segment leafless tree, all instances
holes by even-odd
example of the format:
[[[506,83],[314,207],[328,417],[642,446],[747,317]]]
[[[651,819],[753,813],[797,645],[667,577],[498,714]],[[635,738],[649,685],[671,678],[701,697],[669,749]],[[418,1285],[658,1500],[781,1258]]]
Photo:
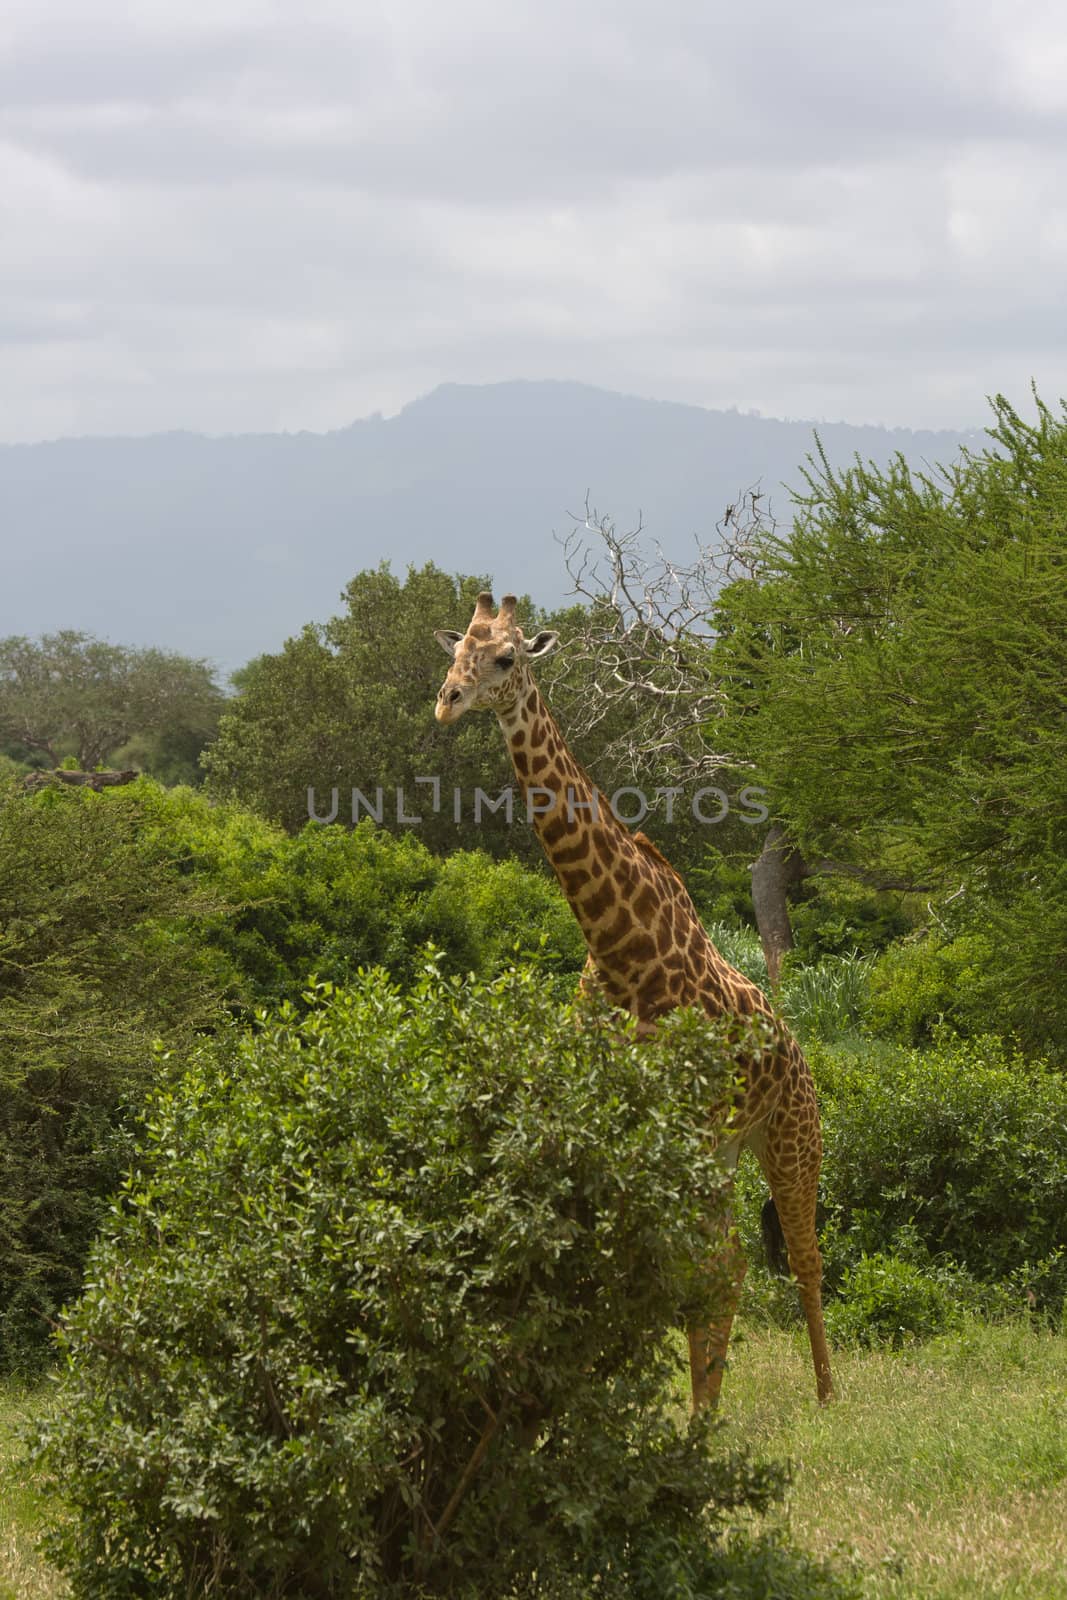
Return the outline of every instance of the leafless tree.
[[[697,782],[750,772],[753,764],[722,744],[716,730],[728,693],[716,678],[712,660],[717,595],[726,584],[762,576],[765,544],[776,526],[756,485],[725,509],[712,544],[695,540],[695,555],[687,565],[670,560],[658,546],[649,554],[641,520],[625,534],[587,502],[584,517],[574,516],[572,530],[560,540],[574,593],[587,607],[585,624],[560,655],[552,692],[561,689],[570,701],[567,720],[578,738],[598,734],[602,759],[641,780],[670,773],[673,783]],[[771,821],[751,870],[754,909],[772,985],[778,982],[782,959],[793,943],[787,896],[812,875],[847,875],[881,889],[913,890],[924,887],[826,859],[806,861],[779,822]]]
[[[640,518],[634,528],[621,533],[612,519],[589,505],[560,542],[575,596],[587,606],[585,626],[567,645],[554,679],[572,701],[568,716],[579,738],[599,733],[605,759],[637,777],[668,770],[679,782],[709,778],[728,769],[745,770],[746,764],[718,745],[715,728],[725,697],[709,665],[709,651],[716,637],[713,619],[717,595],[724,584],[759,573],[759,534],[770,526],[756,486],[725,510],[712,543],[696,539],[693,557],[685,564],[668,558],[658,544],[650,554]]]

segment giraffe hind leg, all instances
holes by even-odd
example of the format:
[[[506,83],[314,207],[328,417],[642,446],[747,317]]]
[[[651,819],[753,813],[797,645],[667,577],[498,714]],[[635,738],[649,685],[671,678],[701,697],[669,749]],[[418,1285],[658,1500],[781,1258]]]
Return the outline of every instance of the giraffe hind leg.
[[[829,1354],[825,1330],[821,1296],[822,1260],[816,1237],[815,1218],[818,1172],[800,1174],[776,1171],[773,1159],[765,1152],[762,1164],[771,1189],[774,1208],[786,1249],[789,1268],[797,1282],[808,1331],[819,1402],[826,1403],[833,1395]],[[772,1226],[765,1226],[765,1244],[775,1242],[767,1236],[779,1232]]]

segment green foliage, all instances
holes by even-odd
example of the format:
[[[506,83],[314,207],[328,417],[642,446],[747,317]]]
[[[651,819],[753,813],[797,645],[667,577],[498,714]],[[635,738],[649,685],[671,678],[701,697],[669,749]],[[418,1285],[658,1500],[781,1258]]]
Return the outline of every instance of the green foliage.
[[[130,1154],[130,1118],[154,1072],[153,1042],[184,1048],[196,1032],[221,1020],[217,996],[189,930],[212,909],[209,897],[174,876],[163,856],[141,838],[140,796],[132,790],[49,789],[32,798],[12,786],[0,790],[0,1371],[40,1360],[49,1318],[77,1291],[86,1249]]]
[[[366,820],[354,829],[309,823],[294,837],[236,805],[214,805],[191,791],[149,792],[149,832],[180,873],[209,884],[226,908],[200,929],[203,945],[244,1005],[270,1005],[284,998],[298,1003],[312,976],[343,984],[361,967],[380,965],[402,982],[410,982],[419,968],[424,945],[438,946],[445,971],[491,975],[518,959],[535,958],[549,972],[578,973],[586,955],[579,928],[554,882],[511,861],[496,862],[480,852],[460,852],[442,861],[410,832],[397,838]]]
[[[946,942],[930,936],[897,943],[884,952],[869,968],[865,1021],[875,1034],[914,1045],[930,1042],[944,1025],[964,1036],[983,1031],[994,1006],[991,992],[996,988],[993,970],[999,957],[989,935],[974,931]]]
[[[836,1343],[864,1345],[887,1344],[894,1346],[922,1341],[962,1324],[965,1313],[960,1294],[960,1272],[949,1267],[920,1267],[901,1257],[877,1252],[872,1255],[863,1254],[855,1264],[845,1269],[840,1286],[840,1297],[829,1301],[826,1312],[828,1334]],[[973,1284],[963,1276],[970,1294],[973,1303]]]
[[[298,1018],[290,1009],[226,1056],[202,1053],[151,1113],[144,1162],[127,1183],[94,1254],[89,1286],[62,1336],[68,1362],[54,1419],[45,1426],[44,1459],[69,1508],[52,1541],[79,1597],[353,1595],[580,1593],[598,1572],[621,1593],[687,1595],[728,1509],[764,1505],[781,1489],[782,1473],[711,1452],[708,1419],[680,1433],[673,1413],[677,1352],[665,1329],[686,1315],[710,1309],[721,1287],[706,1264],[708,1229],[723,1202],[723,1178],[707,1141],[708,1105],[727,1099],[734,1059],[704,1017],[681,1013],[641,1048],[613,1015],[555,1006],[529,969],[484,987],[427,973],[407,999],[377,971]]]
[[[780,1535],[772,1534],[752,1539],[732,1538],[727,1544],[705,1545],[695,1558],[690,1538],[680,1546],[673,1541],[662,1544],[652,1541],[639,1566],[630,1571],[621,1584],[597,1576],[596,1584],[568,1585],[557,1600],[590,1600],[590,1596],[605,1596],[607,1600],[713,1600],[862,1600],[866,1590],[862,1577],[855,1569],[850,1573],[786,1544]],[[546,1593],[543,1600],[556,1600]]]
[[[690,860],[685,871],[687,887],[705,925],[754,928],[751,886],[751,860],[760,847],[750,841],[743,860],[739,854],[724,852],[715,845],[705,843],[699,855]]]
[[[919,1051],[876,1041],[829,1044],[810,1038],[805,1046],[819,1095],[824,1147],[818,1229],[823,1253],[828,1326],[839,1341],[878,1343],[893,1335],[923,1337],[936,1326],[953,1327],[960,1316],[1008,1317],[1022,1313],[1058,1323],[1067,1304],[1067,1079],[1044,1063],[1024,1061],[991,1036],[966,1041],[945,1035],[933,1046]],[[794,1287],[764,1270],[759,1217],[767,1192],[754,1161],[744,1160],[737,1173],[736,1210],[743,1245],[752,1267],[745,1288],[747,1315],[778,1325],[793,1325],[798,1314]]]
[[[214,735],[223,703],[221,699],[217,711],[206,726],[171,725],[157,732],[139,732],[109,755],[110,765],[121,770],[131,768],[150,775],[167,786],[203,784],[205,773],[201,760]]]
[[[752,929],[721,922],[713,922],[707,925],[707,933],[724,959],[764,990],[769,989],[766,962],[759,937]]]
[[[987,1037],[967,1041],[947,1040],[924,1052],[886,1046],[852,1050],[816,1045],[808,1048],[822,1107],[824,1145],[823,1194],[828,1273],[832,1284],[866,1255],[902,1255],[920,1266],[949,1259],[983,1285],[1002,1285],[1018,1307],[1036,1306],[1058,1316],[1067,1293],[1067,1080],[1046,1065],[1009,1054],[998,1040]]]
[[[579,929],[555,884],[540,874],[472,852],[441,861],[410,836],[395,839],[366,823],[355,831],[311,825],[294,838],[238,807],[211,805],[201,794],[144,781],[100,794],[64,786],[31,797],[11,786],[0,794],[0,1171],[0,1369],[41,1360],[50,1317],[76,1292],[89,1239],[130,1155],[130,1129],[157,1070],[152,1043],[178,1049],[197,1030],[216,1028],[229,1012],[250,1019],[255,1006],[300,999],[312,975],[339,982],[376,963],[407,984],[419,970],[424,945],[437,945],[445,971],[494,974],[519,959],[535,962],[545,981],[573,988],[586,953]]]
[[[67,630],[34,641],[20,636],[0,640],[0,735],[10,754],[59,764],[63,752],[77,756],[72,765],[89,772],[123,747],[145,760],[182,757],[191,774],[197,754],[215,730],[223,697],[206,662],[155,649],[134,649],[97,640],[86,634]]]
[[[819,874],[808,879],[789,912],[794,941],[793,961],[815,966],[825,956],[874,955],[911,931],[914,922],[901,895],[875,891],[850,879]]]
[[[553,881],[513,861],[496,862],[479,852],[457,852],[441,862],[437,882],[427,898],[425,924],[434,943],[445,947],[448,926],[465,930],[466,951],[461,970],[489,976],[516,962],[534,960],[547,972],[565,974],[571,988],[586,959],[586,944],[568,903]],[[458,938],[449,957],[454,968],[459,969],[462,944]]]
[[[788,536],[762,539],[762,576],[733,585],[722,597],[715,662],[728,696],[719,742],[754,764],[791,836],[812,858],[826,857],[918,886],[952,906],[958,929],[992,934],[997,952],[986,1023],[1041,1048],[1057,1047],[1067,1033],[1067,995],[1059,954],[1067,940],[1067,814],[1061,798],[1067,755],[1067,418],[1040,405],[1032,425],[997,398],[990,450],[965,456],[935,478],[915,474],[901,458],[884,471],[861,463],[836,474],[822,458],[814,464]]]

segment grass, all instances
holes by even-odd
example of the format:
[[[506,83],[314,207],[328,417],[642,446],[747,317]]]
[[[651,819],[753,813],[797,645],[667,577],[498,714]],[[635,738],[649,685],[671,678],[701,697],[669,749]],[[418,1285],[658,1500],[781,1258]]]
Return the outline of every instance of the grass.
[[[784,1515],[788,1538],[816,1554],[859,1565],[869,1600],[1050,1600],[1067,1595],[1067,1337],[1036,1333],[1023,1324],[989,1327],[974,1321],[965,1330],[904,1351],[836,1351],[837,1402],[823,1412],[816,1408],[805,1335],[774,1330],[738,1331],[723,1389],[724,1435],[729,1442],[746,1442],[760,1454],[792,1461],[796,1475]]]
[[[1039,1334],[1023,1324],[989,1327],[974,1321],[965,1330],[895,1354],[879,1351],[835,1351],[836,1403],[817,1410],[804,1333],[742,1327],[739,1319],[723,1390],[723,1442],[749,1444],[759,1455],[792,1461],[795,1481],[780,1518],[787,1540],[860,1573],[865,1600],[1055,1600],[1067,1591],[1067,1337]],[[41,1502],[19,1461],[17,1429],[43,1401],[43,1393],[0,1389],[0,1600],[61,1600],[66,1588],[34,1551]]]
[[[0,1389],[0,1600],[59,1600],[68,1593],[65,1583],[44,1562],[36,1549],[37,1535],[41,1517],[41,1499],[21,1462],[22,1448],[18,1438],[22,1425],[33,1417],[43,1400],[44,1391],[28,1392],[9,1387]]]

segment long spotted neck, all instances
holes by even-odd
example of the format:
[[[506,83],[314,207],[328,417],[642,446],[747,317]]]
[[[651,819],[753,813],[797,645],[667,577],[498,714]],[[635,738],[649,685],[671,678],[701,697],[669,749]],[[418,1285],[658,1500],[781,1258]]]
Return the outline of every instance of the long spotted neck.
[[[671,904],[679,894],[689,900],[679,881],[655,851],[616,820],[605,797],[574,758],[536,686],[528,679],[513,705],[498,712],[519,784],[529,804],[532,822],[547,857],[581,927],[599,974],[614,998],[632,1000],[634,974],[656,960],[672,930],[671,910],[663,905],[664,893]],[[667,882],[658,886],[654,880],[662,873]]]
[[[536,685],[527,675],[521,692],[512,705],[497,713],[509,747],[515,774],[519,781],[535,830],[554,867],[554,846],[565,837],[574,841],[576,824],[603,827],[613,840],[630,838],[628,833],[616,820],[605,797],[570,752],[564,738]]]

